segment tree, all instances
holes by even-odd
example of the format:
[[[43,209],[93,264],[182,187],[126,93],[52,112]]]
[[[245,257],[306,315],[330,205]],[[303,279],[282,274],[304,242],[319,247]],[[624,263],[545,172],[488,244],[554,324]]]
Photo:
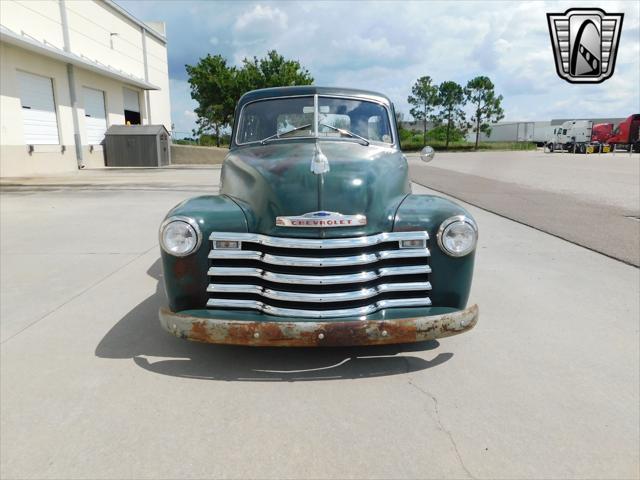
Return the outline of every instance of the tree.
[[[479,136],[481,131],[489,135],[491,132],[490,123],[496,122],[504,118],[504,112],[501,107],[501,103],[503,99],[502,95],[495,96],[494,85],[488,77],[482,76],[478,76],[468,82],[465,89],[465,94],[467,101],[473,105],[474,113],[471,119],[473,123],[476,135],[475,144],[475,149],[478,150],[479,140]]]
[[[412,107],[410,113],[414,119],[423,121],[423,146],[426,146],[427,128],[427,121],[431,112],[438,103],[438,88],[432,84],[432,79],[428,76],[423,76],[416,81],[412,88],[411,94],[407,100]]]
[[[446,81],[438,86],[438,104],[440,107],[437,117],[438,121],[446,126],[446,139],[445,148],[448,149],[449,144],[452,134],[455,129],[466,129],[466,120],[465,113],[462,109],[466,102],[463,87],[452,81]]]
[[[198,107],[194,110],[198,118],[196,122],[198,128],[194,131],[194,135],[201,135],[213,132],[216,137],[216,144],[220,146],[220,134],[222,129],[232,121],[236,102],[238,97],[237,68],[227,65],[227,61],[220,55],[213,56],[209,55],[200,59],[196,66],[186,65],[186,70],[189,77],[189,82],[191,89],[191,97],[198,102]]]
[[[287,60],[275,50],[270,50],[265,58],[259,59],[256,56],[251,59],[244,58],[242,68],[239,72],[239,82],[245,91],[262,88],[302,85],[308,85],[312,84],[314,80],[306,68],[302,67],[298,61],[294,60]]]
[[[204,135],[214,133],[218,147],[223,129],[232,125],[235,107],[240,97],[248,91],[261,88],[313,84],[313,78],[309,73],[298,61],[286,59],[274,50],[268,52],[265,58],[244,59],[240,68],[228,65],[226,60],[220,55],[208,55],[200,59],[196,65],[185,65],[191,90],[191,97],[199,103],[195,111],[197,117],[195,134]]]

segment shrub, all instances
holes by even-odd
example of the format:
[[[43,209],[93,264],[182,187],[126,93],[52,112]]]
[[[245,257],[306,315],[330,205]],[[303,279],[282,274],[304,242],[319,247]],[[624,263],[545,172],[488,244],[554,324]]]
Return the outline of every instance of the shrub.
[[[435,141],[446,142],[446,125],[440,125],[433,128],[427,132],[427,141]],[[450,134],[450,143],[462,142],[464,139],[464,133],[462,130],[452,127]]]

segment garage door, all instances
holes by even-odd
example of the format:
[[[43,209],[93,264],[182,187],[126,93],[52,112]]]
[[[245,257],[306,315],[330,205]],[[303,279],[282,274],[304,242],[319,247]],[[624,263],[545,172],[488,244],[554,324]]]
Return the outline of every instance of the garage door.
[[[124,110],[127,110],[135,112],[140,112],[139,99],[138,92],[127,88],[123,88],[124,98]]]
[[[103,140],[107,126],[104,95],[104,91],[83,87],[83,92],[85,116],[85,122],[87,138],[88,145],[99,145]]]
[[[138,92],[127,88],[123,88],[123,97],[125,122],[126,124],[137,125],[141,124],[141,120],[139,99]]]
[[[58,129],[52,82],[51,78],[45,77],[24,72],[17,72],[23,116],[25,143],[34,145],[45,144],[59,144]]]

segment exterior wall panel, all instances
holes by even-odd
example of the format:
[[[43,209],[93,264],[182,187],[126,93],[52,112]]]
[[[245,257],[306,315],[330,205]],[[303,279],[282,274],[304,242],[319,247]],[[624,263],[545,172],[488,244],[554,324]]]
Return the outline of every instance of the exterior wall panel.
[[[170,90],[168,68],[167,49],[160,41],[151,36],[147,35],[148,70],[149,74],[149,82],[159,86],[161,90],[148,92],[150,102],[151,118],[150,124],[163,124],[168,131],[172,131],[171,119]]]
[[[43,0],[2,0],[0,7],[0,23],[5,27],[14,32],[19,33],[24,32],[31,37],[40,41],[44,41],[60,49],[64,49],[64,43],[61,18],[59,5],[57,1]]]
[[[66,0],[67,14],[69,24],[71,48],[73,52],[104,64],[129,73],[140,78],[144,78],[144,63],[140,27],[115,12],[103,4],[90,1],[78,0]]]

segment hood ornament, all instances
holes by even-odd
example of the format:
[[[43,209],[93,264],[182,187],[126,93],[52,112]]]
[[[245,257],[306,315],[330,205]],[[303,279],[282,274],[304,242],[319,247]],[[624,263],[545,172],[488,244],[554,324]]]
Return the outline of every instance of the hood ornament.
[[[325,154],[321,150],[320,145],[316,141],[315,148],[313,158],[311,164],[311,171],[315,174],[319,175],[328,172],[330,169],[328,159]]]

